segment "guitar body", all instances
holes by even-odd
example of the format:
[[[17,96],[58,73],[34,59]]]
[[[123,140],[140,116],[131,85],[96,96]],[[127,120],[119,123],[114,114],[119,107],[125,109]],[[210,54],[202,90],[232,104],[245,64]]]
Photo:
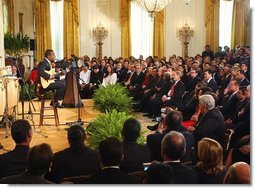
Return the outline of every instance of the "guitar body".
[[[55,82],[54,79],[51,79],[47,80],[42,77],[40,77],[41,85],[43,88],[44,89],[46,89],[50,84]],[[53,69],[49,70],[51,71],[44,71],[47,73],[51,75],[51,76],[54,75],[55,70]]]
[[[54,81],[56,80],[52,79],[47,80],[42,77],[40,77],[41,85],[43,89],[46,89],[50,84],[56,82]],[[54,76],[59,75],[63,73],[65,74],[69,72],[70,71],[67,67],[65,71],[58,72],[60,73],[55,73],[55,69],[51,69],[50,71],[44,71],[47,73],[51,75],[51,76],[54,75]]]

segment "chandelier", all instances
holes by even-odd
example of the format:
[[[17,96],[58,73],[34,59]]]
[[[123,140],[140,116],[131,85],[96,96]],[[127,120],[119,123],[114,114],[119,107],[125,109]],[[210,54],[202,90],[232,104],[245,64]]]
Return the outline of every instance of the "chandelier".
[[[153,18],[155,16],[155,12],[158,12],[164,9],[166,5],[170,2],[172,1],[170,0],[132,0],[136,3],[144,10],[148,12],[150,17]]]

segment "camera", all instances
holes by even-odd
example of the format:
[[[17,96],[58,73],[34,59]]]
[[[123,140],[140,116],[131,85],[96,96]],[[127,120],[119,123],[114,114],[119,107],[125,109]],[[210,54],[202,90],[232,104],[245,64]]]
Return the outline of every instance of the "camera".
[[[151,163],[151,162],[147,163],[143,163],[144,171],[147,171]]]

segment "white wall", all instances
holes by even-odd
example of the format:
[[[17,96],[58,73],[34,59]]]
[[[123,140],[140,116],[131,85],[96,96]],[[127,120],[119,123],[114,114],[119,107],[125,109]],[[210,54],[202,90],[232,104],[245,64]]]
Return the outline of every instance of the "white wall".
[[[100,21],[108,30],[108,35],[103,42],[103,46],[102,50],[103,52],[103,56],[107,56],[118,57],[121,55],[121,38],[120,15],[120,0],[79,0],[80,6],[79,5],[80,19],[79,31],[80,37],[80,55],[87,55],[91,57],[98,56],[97,51],[97,46],[98,46],[91,36],[91,29],[99,24]]]
[[[4,59],[5,61],[4,57],[5,55],[4,46],[4,31],[3,27],[4,29],[3,24],[3,16],[0,16],[0,67],[4,66],[5,64]],[[3,11],[2,2],[2,0],[0,0],[0,13],[4,12]]]
[[[165,54],[167,58],[174,54],[178,55],[182,55],[182,47],[180,42],[177,36],[177,32],[178,28],[182,27],[186,22],[193,27],[194,31],[194,35],[191,39],[189,45],[189,56],[194,56],[199,53],[200,55],[204,48],[205,39],[204,18],[204,12],[205,0],[191,0],[187,7],[184,0],[174,0],[166,6],[165,11]]]

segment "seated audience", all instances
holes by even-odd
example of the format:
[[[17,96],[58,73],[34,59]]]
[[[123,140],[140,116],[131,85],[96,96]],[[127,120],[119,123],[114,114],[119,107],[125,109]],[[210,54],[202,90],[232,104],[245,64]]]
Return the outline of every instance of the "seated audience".
[[[89,65],[88,63],[84,63],[84,66],[81,67],[82,71],[80,73],[80,77],[79,81],[80,87],[80,92],[81,98],[88,98],[89,88],[90,84],[88,83],[90,82],[91,70],[89,70]]]
[[[202,117],[198,122],[193,133],[195,140],[195,147],[201,139],[205,137],[207,137],[215,140],[220,143],[222,147],[224,152],[225,152],[225,133],[226,129],[224,123],[224,118],[220,112],[216,107],[215,109],[215,102],[214,98],[210,95],[206,94],[208,95],[202,95],[199,99],[200,112],[201,112],[203,116]]]
[[[160,161],[162,160],[161,153],[161,142],[164,136],[171,131],[177,131],[183,134],[185,139],[187,143],[186,145],[185,152],[180,158],[182,162],[186,162],[190,160],[192,149],[194,145],[194,138],[192,134],[188,132],[187,131],[182,125],[182,116],[180,112],[171,110],[166,116],[163,121],[163,127],[159,126],[157,131],[153,134],[148,135],[147,138],[147,144],[148,146],[151,150],[151,159]]]
[[[123,127],[122,133],[123,141],[124,155],[124,159],[120,165],[120,169],[125,172],[129,172],[142,171],[143,169],[143,163],[146,163],[151,161],[150,156],[150,149],[146,146],[141,145],[137,143],[137,140],[140,135],[141,129],[140,123],[135,119],[133,118],[129,118],[131,119],[126,120]]]
[[[9,184],[53,184],[53,183],[43,178],[46,173],[50,168],[52,162],[53,156],[53,152],[50,145],[49,145],[45,143],[41,143],[43,144],[33,146],[30,150],[27,158],[28,160],[27,169],[22,173],[17,175],[5,177],[0,180],[0,183]]]
[[[67,133],[68,137],[68,142],[70,147],[63,150],[55,153],[53,161],[51,170],[49,174],[49,178],[52,182],[59,183],[63,178],[84,175],[90,175],[100,171],[100,165],[99,156],[98,152],[90,148],[85,145],[85,141],[87,137],[84,128],[78,125],[74,125],[69,128]]]
[[[173,184],[174,182],[174,171],[172,167],[170,165],[162,163],[152,163],[149,167],[147,171],[146,170],[146,174],[144,182],[146,184]]]
[[[11,128],[11,136],[15,143],[15,148],[12,150],[8,152],[1,155],[0,156],[0,178],[8,176],[13,175],[19,174],[26,170],[27,166],[27,157],[29,150],[29,146],[32,139],[32,132],[30,123],[26,120],[16,120],[13,124]]]
[[[251,175],[250,174],[250,167],[247,163],[241,162],[237,162],[230,166],[224,180],[224,184],[250,184]]]
[[[114,71],[112,67],[109,65],[107,67],[106,65],[106,70],[104,74],[102,85],[104,86],[111,85],[115,84],[117,81],[117,74],[112,71]]]
[[[209,70],[205,70],[204,73],[204,80],[207,84],[207,86],[211,88],[214,93],[216,93],[217,89],[218,91],[218,86],[216,81],[215,80],[212,76],[213,73],[212,70],[208,69]]]
[[[173,168],[174,172],[174,184],[197,184],[198,182],[198,177],[196,172],[191,168],[186,166],[180,162],[180,158],[182,157],[185,152],[186,146],[186,142],[184,137],[181,133],[174,131],[172,131],[165,135],[162,141],[161,152],[162,157],[164,164],[168,164],[169,165]]]
[[[137,178],[127,174],[127,173],[122,172],[119,168],[120,165],[123,160],[124,156],[124,154],[123,147],[121,143],[117,138],[113,137],[110,137],[100,142],[99,146],[100,160],[102,165],[102,169],[100,172],[93,175],[85,181],[85,183],[90,184],[139,184],[140,182]]]
[[[221,145],[216,141],[212,139],[205,137],[198,143],[198,157],[199,161],[196,166],[192,168],[196,170],[199,180],[199,184],[222,184],[227,170],[223,165],[223,151]]]

